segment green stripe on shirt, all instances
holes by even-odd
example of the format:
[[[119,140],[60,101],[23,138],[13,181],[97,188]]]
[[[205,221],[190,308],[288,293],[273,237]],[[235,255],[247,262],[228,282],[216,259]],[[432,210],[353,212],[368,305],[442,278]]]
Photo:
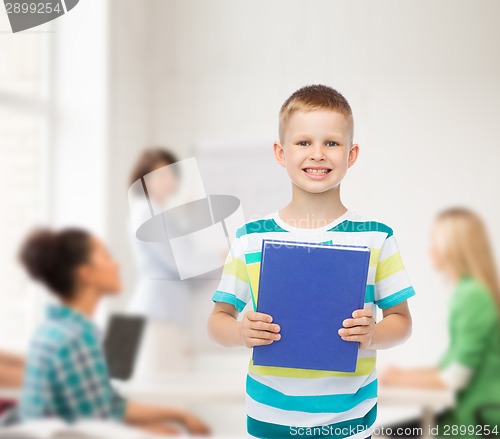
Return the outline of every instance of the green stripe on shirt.
[[[319,413],[330,412],[337,413],[344,412],[351,409],[368,398],[373,398],[377,396],[377,389],[378,383],[377,379],[362,387],[354,394],[315,395],[305,396],[295,396],[287,395],[279,391],[265,385],[259,382],[247,375],[246,388],[248,395],[257,402],[264,404],[283,410],[300,411],[308,413]]]
[[[377,403],[375,403],[371,410],[362,417],[325,425],[308,427],[292,426],[283,425],[260,421],[247,415],[247,430],[249,434],[255,437],[273,439],[280,439],[288,437],[318,437],[343,439],[344,438],[368,429],[374,424],[377,416]]]

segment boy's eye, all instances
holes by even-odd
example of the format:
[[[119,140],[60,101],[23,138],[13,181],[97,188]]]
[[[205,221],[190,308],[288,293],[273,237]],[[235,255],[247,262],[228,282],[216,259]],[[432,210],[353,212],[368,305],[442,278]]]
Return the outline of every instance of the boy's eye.
[[[333,141],[328,141],[327,143],[326,141],[326,146],[331,146],[331,147],[340,145],[337,142]],[[311,143],[308,141],[299,141],[298,140],[297,145],[302,146],[307,146]]]

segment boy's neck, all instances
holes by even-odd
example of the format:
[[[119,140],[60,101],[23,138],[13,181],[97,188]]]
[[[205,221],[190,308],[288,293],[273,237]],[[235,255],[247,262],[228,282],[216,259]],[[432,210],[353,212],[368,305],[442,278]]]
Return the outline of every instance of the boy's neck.
[[[346,213],[348,209],[344,206],[340,198],[340,185],[329,191],[321,193],[312,193],[304,191],[292,184],[292,201],[278,212],[282,220],[293,226],[305,228],[314,228],[321,227],[333,221]]]

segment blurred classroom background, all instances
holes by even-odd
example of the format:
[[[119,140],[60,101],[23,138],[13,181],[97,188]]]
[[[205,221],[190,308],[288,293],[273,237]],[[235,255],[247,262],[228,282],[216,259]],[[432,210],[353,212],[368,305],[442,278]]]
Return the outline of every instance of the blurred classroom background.
[[[342,189],[345,206],[392,225],[417,296],[409,301],[414,323],[412,339],[403,345],[378,353],[377,369],[387,365],[414,366],[435,364],[447,344],[448,286],[432,268],[428,254],[429,232],[435,213],[455,203],[473,208],[486,220],[495,253],[500,245],[499,173],[500,53],[499,3],[495,1],[340,1],[256,0],[250,3],[242,0],[102,0],[98,2],[81,1],[75,9],[52,23],[18,34],[11,34],[6,14],[0,13],[0,199],[2,207],[0,234],[0,349],[23,352],[47,298],[42,290],[30,283],[14,259],[20,242],[33,224],[80,225],[101,236],[121,265],[124,292],[99,309],[98,321],[105,323],[108,315],[127,309],[139,280],[127,225],[130,218],[127,194],[132,167],[145,146],[166,146],[181,159],[196,158],[207,194],[238,196],[246,219],[280,208],[290,200],[290,186],[285,170],[273,161],[272,144],[277,137],[279,106],[293,91],[306,84],[323,83],[338,89],[350,101],[355,117],[355,142],[361,146],[358,163],[350,170]],[[178,377],[174,394],[209,421],[217,434],[245,435],[244,380],[250,350],[220,348],[208,339],[206,325],[218,279],[215,275],[193,283],[190,293],[189,357],[169,362],[164,374]],[[146,386],[132,390],[140,397],[165,401],[169,397]],[[379,407],[380,416],[406,416],[412,408]],[[217,399],[211,399],[220,382],[226,384]]]

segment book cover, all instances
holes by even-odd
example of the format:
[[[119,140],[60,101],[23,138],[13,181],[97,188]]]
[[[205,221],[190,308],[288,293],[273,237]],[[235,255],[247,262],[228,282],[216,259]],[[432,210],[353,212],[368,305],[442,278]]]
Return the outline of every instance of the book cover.
[[[366,288],[370,255],[370,248],[363,246],[355,246],[275,240],[263,240],[258,293],[256,311],[272,315],[274,323],[280,324],[281,339],[270,344],[253,348],[253,365],[271,366],[349,372],[355,372],[359,346],[359,342],[344,341],[338,333],[344,319],[352,317],[353,310],[363,308]]]

